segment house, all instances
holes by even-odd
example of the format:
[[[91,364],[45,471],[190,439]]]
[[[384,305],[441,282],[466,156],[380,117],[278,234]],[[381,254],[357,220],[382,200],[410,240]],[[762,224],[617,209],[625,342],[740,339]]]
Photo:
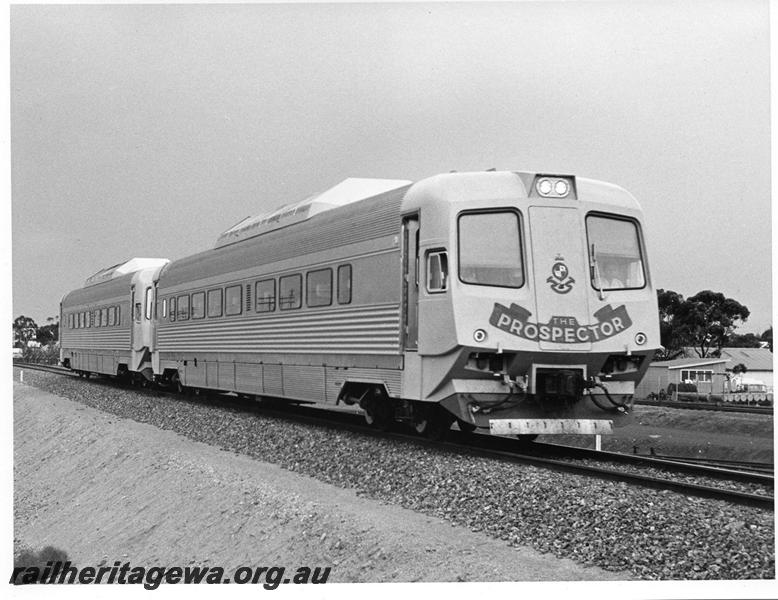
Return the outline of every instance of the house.
[[[745,365],[746,369],[745,378],[763,383],[772,392],[773,384],[773,353],[767,348],[728,348],[726,347],[721,349],[721,357],[730,359],[726,369],[730,373],[735,366],[739,364]]]
[[[685,382],[693,382],[697,387],[697,391],[701,393],[722,393],[725,389],[727,378],[726,368],[731,367],[729,358],[723,357],[719,358],[683,358],[670,361],[656,362],[651,363],[643,379],[635,389],[635,398],[644,398],[652,393],[659,394],[660,390],[667,392],[669,384],[677,384]]]

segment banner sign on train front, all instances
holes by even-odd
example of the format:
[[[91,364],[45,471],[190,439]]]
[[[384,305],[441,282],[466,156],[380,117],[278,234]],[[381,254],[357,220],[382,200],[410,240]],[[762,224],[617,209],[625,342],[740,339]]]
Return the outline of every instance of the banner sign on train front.
[[[624,304],[615,309],[608,305],[595,312],[596,323],[582,324],[573,316],[554,316],[546,324],[528,321],[532,313],[523,307],[512,303],[510,307],[495,303],[489,322],[493,326],[513,335],[532,341],[540,340],[567,344],[603,341],[620,333],[633,324]]]

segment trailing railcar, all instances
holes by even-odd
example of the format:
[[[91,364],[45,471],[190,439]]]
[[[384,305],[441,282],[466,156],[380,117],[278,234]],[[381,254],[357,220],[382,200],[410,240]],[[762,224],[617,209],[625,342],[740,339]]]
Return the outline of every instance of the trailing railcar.
[[[561,432],[607,433],[614,418],[625,411],[659,341],[656,294],[652,285],[639,205],[631,195],[617,186],[578,177],[509,172],[442,174],[413,184],[403,181],[349,180],[318,196],[242,222],[220,235],[214,248],[164,266],[156,284],[155,377],[180,388],[191,387],[279,397],[310,403],[359,405],[370,421],[383,426],[396,419],[410,422],[419,432],[447,430],[455,418],[462,429],[489,428],[494,433],[529,434]]]
[[[156,363],[153,305],[153,284],[168,259],[135,258],[99,271],[86,280],[83,287],[66,294],[60,302],[60,363],[86,377],[93,373],[124,377],[144,378],[153,382]]]

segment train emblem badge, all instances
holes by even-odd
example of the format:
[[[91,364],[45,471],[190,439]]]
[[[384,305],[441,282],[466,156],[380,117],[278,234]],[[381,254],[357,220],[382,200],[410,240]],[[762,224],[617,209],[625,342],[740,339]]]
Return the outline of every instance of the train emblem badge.
[[[564,262],[564,258],[560,255],[556,255],[555,262],[552,267],[552,276],[548,277],[546,281],[550,284],[552,290],[560,294],[567,294],[571,289],[576,280],[569,276],[569,270],[567,266]]]
[[[493,326],[513,335],[532,341],[547,341],[567,344],[603,341],[629,328],[633,324],[624,304],[615,309],[608,304],[594,313],[597,323],[580,324],[574,316],[554,316],[545,324],[527,321],[532,313],[523,307],[513,303],[510,308],[495,302],[489,322]]]

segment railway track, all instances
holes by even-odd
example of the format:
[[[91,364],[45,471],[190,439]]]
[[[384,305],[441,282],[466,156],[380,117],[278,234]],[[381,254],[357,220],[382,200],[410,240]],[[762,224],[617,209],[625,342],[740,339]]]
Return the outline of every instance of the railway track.
[[[721,412],[753,413],[758,414],[773,414],[774,410],[773,406],[743,405],[711,404],[699,402],[665,401],[640,399],[635,402],[636,405],[695,410],[704,410]]]
[[[227,408],[300,421],[310,425],[347,430],[357,433],[401,441],[410,444],[479,457],[506,461],[562,471],[661,490],[668,490],[694,497],[710,498],[774,511],[774,479],[773,474],[717,465],[699,464],[677,458],[649,457],[541,443],[521,444],[514,439],[452,431],[448,441],[434,441],[398,431],[379,431],[364,424],[358,410],[331,411],[311,406],[288,404],[270,400],[260,400],[228,394],[203,393],[185,398],[188,402],[213,403],[218,396],[218,404]],[[67,376],[75,376],[69,369],[52,365],[27,364],[15,362],[14,367],[44,371]],[[711,481],[736,483],[736,486],[713,485]],[[756,491],[736,489],[737,485],[760,488]],[[169,392],[160,392],[173,395],[181,401],[185,397]]]

